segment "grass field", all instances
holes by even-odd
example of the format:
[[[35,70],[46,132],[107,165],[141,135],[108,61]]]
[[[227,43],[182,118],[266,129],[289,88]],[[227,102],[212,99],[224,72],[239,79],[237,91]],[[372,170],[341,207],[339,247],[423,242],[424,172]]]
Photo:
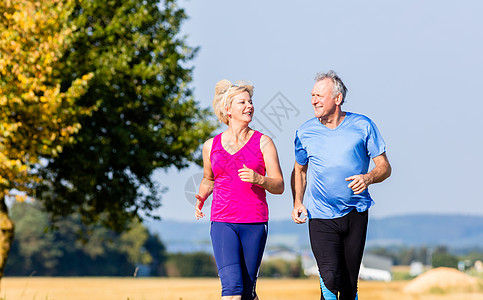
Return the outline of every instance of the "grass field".
[[[9,300],[125,300],[205,300],[220,299],[220,284],[218,280],[213,278],[199,279],[148,278],[57,278],[31,277],[25,278],[7,277],[2,279],[1,284],[0,299]],[[483,299],[483,293],[435,294],[409,295],[402,292],[403,288],[409,281],[377,282],[370,282],[364,281],[360,283],[359,300],[385,300],[389,299],[408,300],[479,300]],[[261,300],[316,299],[320,298],[317,278],[303,279],[268,279],[260,278],[257,290]]]

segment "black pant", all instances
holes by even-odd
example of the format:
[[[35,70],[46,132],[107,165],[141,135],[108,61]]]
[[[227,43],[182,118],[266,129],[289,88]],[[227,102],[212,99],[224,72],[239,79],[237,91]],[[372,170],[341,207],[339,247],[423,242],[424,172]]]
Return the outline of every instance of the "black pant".
[[[358,276],[362,259],[365,244],[368,220],[368,211],[362,212],[358,212],[354,209],[348,214],[340,218],[332,219],[311,219],[309,222],[309,229],[311,246],[318,265],[320,277],[321,289],[321,299],[326,300],[332,299],[349,300],[356,300]]]

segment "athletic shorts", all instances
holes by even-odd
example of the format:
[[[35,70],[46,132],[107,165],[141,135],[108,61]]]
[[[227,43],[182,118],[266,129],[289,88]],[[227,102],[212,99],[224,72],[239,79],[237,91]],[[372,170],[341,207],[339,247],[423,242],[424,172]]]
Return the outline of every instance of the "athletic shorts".
[[[268,230],[268,223],[235,223],[211,222],[211,236],[214,254],[222,287],[222,296],[227,296],[242,295],[242,300],[251,300],[255,298],[256,294],[255,290],[258,273],[266,242]]]
[[[309,229],[311,246],[319,268],[321,292],[321,299],[330,300],[335,299],[344,300],[348,299],[352,300],[357,299],[357,287],[359,271],[365,244],[368,219],[368,211],[358,212],[354,209],[348,214],[342,217],[333,219],[311,219],[309,222]]]

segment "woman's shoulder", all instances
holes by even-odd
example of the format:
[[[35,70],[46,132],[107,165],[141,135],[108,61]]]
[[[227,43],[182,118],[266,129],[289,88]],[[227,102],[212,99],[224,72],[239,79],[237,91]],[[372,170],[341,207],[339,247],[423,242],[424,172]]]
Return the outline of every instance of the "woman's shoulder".
[[[273,142],[273,141],[269,136],[262,133],[260,133],[260,138],[261,142]]]
[[[257,130],[252,130],[254,131],[253,135],[258,135],[259,138],[261,142],[273,141],[272,140],[268,135],[267,135]]]
[[[260,148],[263,154],[264,152],[265,154],[265,150],[270,149],[274,149],[275,147],[275,145],[272,139],[267,135],[260,133],[261,134],[260,141]],[[266,147],[269,146],[268,148]]]
[[[211,138],[207,140],[206,140],[203,145],[203,150],[206,151],[211,151],[211,149],[213,145],[213,143],[215,138]]]

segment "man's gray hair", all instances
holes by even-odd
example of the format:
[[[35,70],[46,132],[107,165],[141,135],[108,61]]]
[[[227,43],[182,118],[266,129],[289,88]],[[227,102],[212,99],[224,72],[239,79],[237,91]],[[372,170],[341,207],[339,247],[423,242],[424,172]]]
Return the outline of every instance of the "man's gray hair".
[[[330,70],[326,73],[318,73],[315,78],[315,81],[318,82],[328,78],[332,80],[333,84],[332,95],[332,97],[336,97],[340,92],[342,95],[342,100],[341,105],[345,102],[345,98],[348,90],[341,79],[336,73],[335,71],[331,70]]]

